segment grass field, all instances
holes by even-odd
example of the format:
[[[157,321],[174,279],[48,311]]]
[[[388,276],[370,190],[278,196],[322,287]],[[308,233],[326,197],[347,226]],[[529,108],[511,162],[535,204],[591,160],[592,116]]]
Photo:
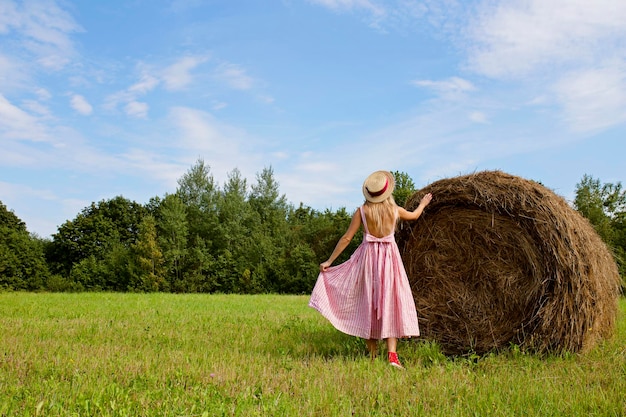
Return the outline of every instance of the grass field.
[[[268,295],[249,296],[229,295],[122,294],[100,293],[66,294],[0,293],[0,416],[418,416],[626,416],[626,300],[621,300],[621,313],[617,335],[584,355],[572,354],[543,358],[523,353],[514,347],[500,354],[452,359],[441,355],[436,345],[424,342],[400,341],[399,353],[408,371],[398,371],[379,359],[373,362],[365,355],[364,341],[338,333],[315,311],[307,307],[308,297]]]

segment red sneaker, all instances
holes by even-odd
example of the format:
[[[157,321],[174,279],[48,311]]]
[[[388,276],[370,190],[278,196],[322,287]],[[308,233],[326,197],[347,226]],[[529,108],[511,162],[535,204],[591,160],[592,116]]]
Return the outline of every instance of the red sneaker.
[[[388,356],[389,362],[390,365],[403,370],[405,369],[400,363],[398,359],[398,356],[396,352],[388,352]]]

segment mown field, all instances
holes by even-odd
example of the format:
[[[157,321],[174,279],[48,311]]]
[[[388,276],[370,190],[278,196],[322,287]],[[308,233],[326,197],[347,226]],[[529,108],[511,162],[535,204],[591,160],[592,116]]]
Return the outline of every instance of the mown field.
[[[70,294],[0,293],[0,416],[440,416],[626,416],[626,300],[621,300],[617,335],[588,353],[542,357],[526,354],[513,347],[504,352],[480,357],[448,358],[440,354],[436,345],[420,341],[400,341],[399,353],[408,370],[403,372],[389,366],[382,358],[372,362],[366,354],[363,341],[336,332],[317,312],[307,307],[307,296],[130,294],[94,293]]]

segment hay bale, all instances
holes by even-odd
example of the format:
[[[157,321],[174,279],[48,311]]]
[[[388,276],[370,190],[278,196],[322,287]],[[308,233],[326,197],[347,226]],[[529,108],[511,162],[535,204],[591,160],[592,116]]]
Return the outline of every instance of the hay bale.
[[[610,336],[615,326],[620,280],[616,264],[610,252],[587,220],[567,204],[565,200],[540,184],[498,171],[486,171],[438,181],[415,193],[407,202],[407,209],[414,209],[424,194],[431,192],[434,197],[419,222],[401,223],[397,238],[415,299],[423,338],[437,341],[446,354],[483,353],[513,344],[534,352],[580,352],[592,347],[598,339]]]

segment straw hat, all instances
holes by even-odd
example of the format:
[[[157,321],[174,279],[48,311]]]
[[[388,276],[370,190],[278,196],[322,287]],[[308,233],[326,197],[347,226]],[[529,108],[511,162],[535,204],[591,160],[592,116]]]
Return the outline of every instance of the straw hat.
[[[389,171],[375,171],[367,177],[363,184],[362,190],[366,200],[370,202],[377,203],[384,201],[392,194],[395,186],[395,178]]]

